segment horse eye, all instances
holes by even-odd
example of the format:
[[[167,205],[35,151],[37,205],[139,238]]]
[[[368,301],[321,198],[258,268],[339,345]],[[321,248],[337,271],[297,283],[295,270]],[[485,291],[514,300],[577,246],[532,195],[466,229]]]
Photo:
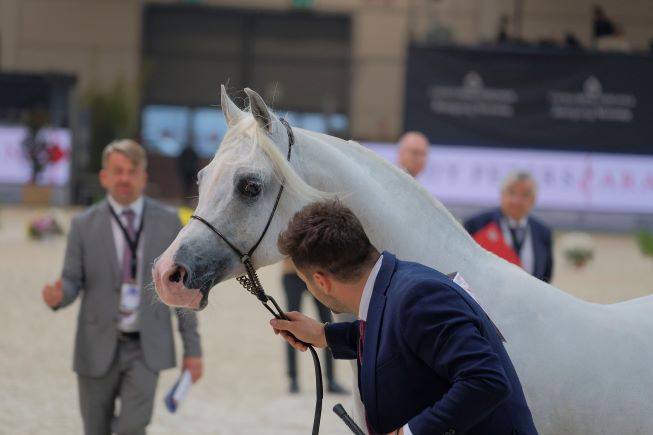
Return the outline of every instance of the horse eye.
[[[261,183],[257,181],[249,179],[244,179],[239,182],[238,188],[241,194],[247,197],[251,198],[255,197],[260,194],[262,187]]]

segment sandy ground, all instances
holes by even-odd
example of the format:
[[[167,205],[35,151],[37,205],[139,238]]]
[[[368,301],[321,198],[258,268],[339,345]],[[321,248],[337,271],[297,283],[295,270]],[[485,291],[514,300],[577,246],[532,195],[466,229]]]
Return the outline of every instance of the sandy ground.
[[[205,371],[203,379],[194,386],[178,413],[169,415],[162,403],[163,394],[174,382],[179,370],[169,370],[161,374],[153,419],[148,434],[310,434],[314,402],[314,384],[312,362],[309,354],[299,356],[302,394],[288,395],[283,343],[271,331],[267,322],[269,315],[252,296],[231,280],[213,289],[208,308],[199,314],[204,353]],[[66,238],[37,242],[26,239],[26,222],[38,210],[19,207],[5,207],[0,210],[0,291],[5,301],[0,307],[0,434],[82,434],[78,408],[75,376],[72,370],[72,349],[78,304],[53,314],[41,301],[40,292],[44,283],[55,279],[60,273]],[[621,301],[653,292],[653,260],[641,256],[633,238],[627,235],[594,234],[595,259],[581,271],[565,264],[558,250],[554,285],[587,300],[604,303]],[[350,405],[347,396],[325,395],[321,434],[346,434],[350,432],[330,410],[336,402]],[[269,293],[285,304],[280,287],[280,270],[277,265],[261,270],[261,279]],[[338,361],[336,370],[341,383],[350,384],[350,370],[347,364]],[[62,211],[62,221],[67,226],[73,209]],[[305,312],[315,316],[314,307],[304,299]]]

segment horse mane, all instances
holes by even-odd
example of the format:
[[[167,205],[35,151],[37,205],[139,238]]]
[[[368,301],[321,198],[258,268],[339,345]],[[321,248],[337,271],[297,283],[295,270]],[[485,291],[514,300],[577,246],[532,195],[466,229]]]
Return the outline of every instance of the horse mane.
[[[239,153],[242,157],[228,164],[240,165],[246,162],[251,166],[256,152],[262,151],[271,159],[275,176],[279,182],[284,183],[285,188],[307,202],[312,202],[332,198],[336,196],[343,200],[349,192],[324,192],[309,185],[298,175],[295,170],[270,137],[260,128],[251,113],[247,112],[244,116],[229,128],[215,157],[230,149],[243,148],[243,138],[250,145],[249,153]],[[438,215],[459,229],[468,236],[460,223],[439,200],[429,193],[424,186],[415,180],[411,175],[379,156],[373,151],[352,140],[347,141],[330,136],[295,127],[292,128],[299,131],[319,142],[326,143],[328,139],[333,139],[327,143],[332,146],[336,145],[347,149],[347,151],[357,153],[366,160],[373,162],[395,176],[398,182],[403,182],[408,184],[419,193],[421,197],[438,210]]]
[[[306,201],[311,202],[331,198],[332,194],[315,189],[304,181],[295,171],[270,137],[258,127],[257,123],[252,114],[244,117],[230,127],[217,153],[216,158],[223,152],[236,147],[242,148],[244,137],[250,145],[250,152],[235,161],[228,163],[232,165],[240,165],[247,161],[250,166],[254,156],[257,151],[262,151],[271,159],[275,176],[279,182],[284,184],[284,187]]]

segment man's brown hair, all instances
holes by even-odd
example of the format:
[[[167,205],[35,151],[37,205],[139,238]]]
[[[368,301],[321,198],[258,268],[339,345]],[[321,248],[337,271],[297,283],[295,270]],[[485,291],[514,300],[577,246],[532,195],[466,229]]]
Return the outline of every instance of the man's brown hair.
[[[327,200],[307,205],[293,216],[286,230],[279,235],[277,244],[280,252],[284,255],[290,256],[296,267],[303,270],[312,269],[321,269],[343,282],[348,282],[358,279],[366,267],[373,265],[378,256],[378,251],[370,242],[363,228],[361,223],[351,210],[336,200]]]
[[[138,167],[142,165],[143,169],[147,169],[147,159],[146,154],[142,146],[134,140],[128,139],[120,139],[112,142],[104,148],[102,156],[102,167],[106,169],[109,156],[111,153],[116,152],[123,154],[131,161],[131,163]]]

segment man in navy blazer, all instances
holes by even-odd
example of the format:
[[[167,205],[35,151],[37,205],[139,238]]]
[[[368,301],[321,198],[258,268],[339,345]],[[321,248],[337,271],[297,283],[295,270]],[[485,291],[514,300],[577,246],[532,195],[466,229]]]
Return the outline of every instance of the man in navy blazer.
[[[502,184],[501,193],[501,208],[486,212],[471,218],[464,222],[464,227],[483,247],[508,260],[517,264],[537,278],[549,283],[552,277],[553,265],[552,242],[551,230],[542,222],[529,214],[534,205],[537,192],[537,184],[530,174],[526,172],[514,172],[507,175]]]
[[[309,290],[316,298],[336,312],[357,313],[359,321],[324,325],[297,312],[288,313],[289,320],[271,320],[271,326],[298,350],[306,350],[305,343],[331,348],[335,358],[359,360],[359,393],[365,406],[368,433],[419,434],[528,435],[537,433],[516,372],[500,340],[498,331],[478,304],[462,289],[442,273],[420,264],[401,261],[389,252],[380,253],[372,246],[356,216],[338,201],[326,201],[308,205],[293,217],[287,230],[279,236],[278,245],[281,253],[290,256]]]

